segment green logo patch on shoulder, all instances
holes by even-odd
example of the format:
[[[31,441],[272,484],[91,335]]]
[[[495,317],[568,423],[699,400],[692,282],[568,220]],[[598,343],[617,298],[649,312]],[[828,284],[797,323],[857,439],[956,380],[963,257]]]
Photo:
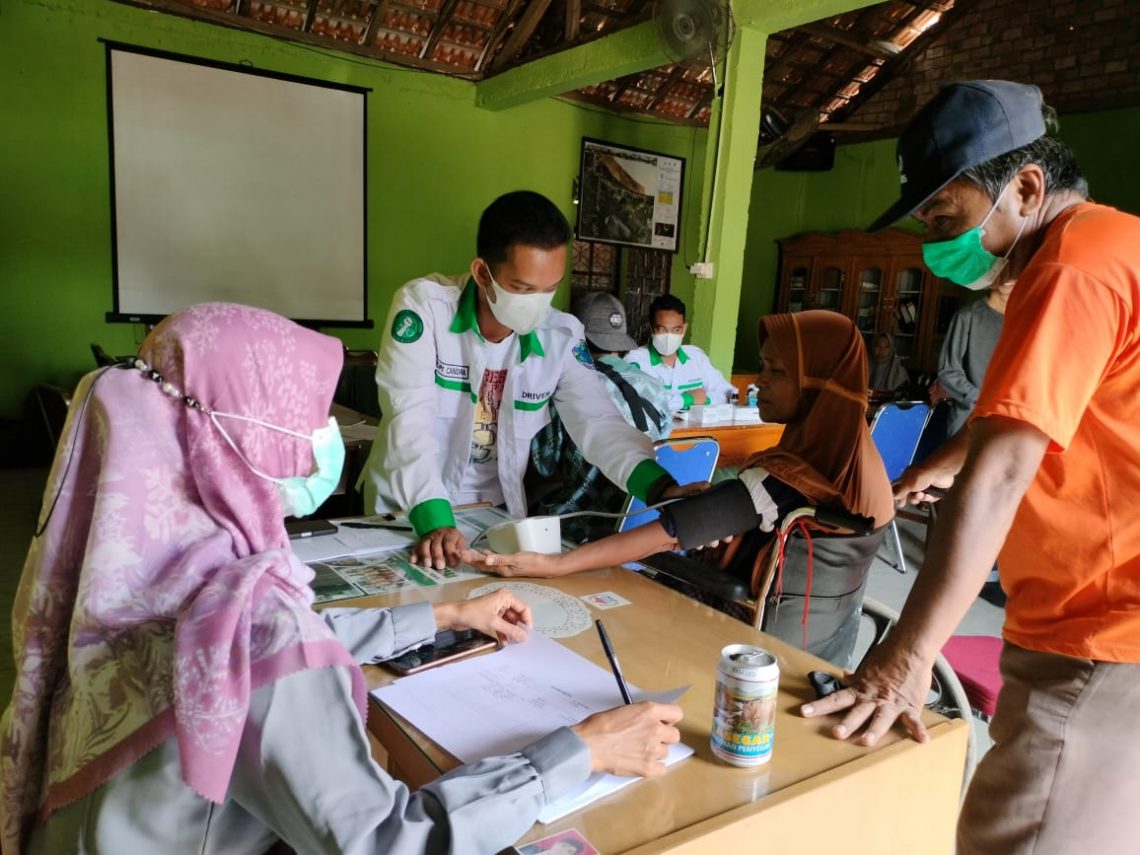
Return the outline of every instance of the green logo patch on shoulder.
[[[594,361],[586,343],[585,340],[580,340],[574,347],[572,352],[576,360],[585,366],[592,369],[595,368]]]
[[[405,309],[397,313],[393,321],[391,332],[393,338],[397,341],[403,343],[413,343],[421,337],[424,329],[423,321],[418,314],[411,310]]]

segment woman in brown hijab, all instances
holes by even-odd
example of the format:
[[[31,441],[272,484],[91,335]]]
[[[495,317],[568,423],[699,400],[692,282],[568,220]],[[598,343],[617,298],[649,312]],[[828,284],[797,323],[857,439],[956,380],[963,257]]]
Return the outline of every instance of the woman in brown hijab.
[[[761,368],[756,380],[760,414],[764,421],[787,425],[777,447],[752,455],[738,477],[752,499],[758,524],[743,532],[712,559],[721,569],[750,580],[753,596],[759,595],[760,571],[765,566],[774,530],[789,511],[807,505],[839,509],[873,520],[877,538],[895,513],[891,488],[865,420],[867,401],[867,357],[862,337],[849,318],[826,310],[763,317],[759,330]],[[497,575],[551,577],[620,564],[679,546],[667,518],[684,514],[687,499],[664,511],[662,519],[554,556],[526,552],[509,555],[470,552],[464,560]],[[841,592],[846,598],[861,593],[864,566],[855,590]],[[816,588],[829,589],[828,579],[816,577]],[[853,584],[848,580],[837,583],[840,588]],[[793,582],[785,576],[784,591]]]
[[[874,520],[876,531],[893,519],[894,507],[891,487],[867,426],[866,353],[862,337],[848,317],[826,311],[808,311],[799,313],[774,315],[761,319],[759,333],[761,369],[757,379],[759,412],[765,421],[785,423],[785,431],[776,447],[751,456],[739,476],[749,489],[761,518],[759,533],[771,532],[790,510],[807,505],[840,509]],[[726,548],[721,567],[751,579],[753,596],[758,594],[759,572],[766,558],[767,538],[752,535],[740,539]]]

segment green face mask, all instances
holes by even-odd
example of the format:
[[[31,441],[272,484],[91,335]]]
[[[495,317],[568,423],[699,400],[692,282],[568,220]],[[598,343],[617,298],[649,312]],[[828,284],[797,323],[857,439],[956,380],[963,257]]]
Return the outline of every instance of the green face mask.
[[[947,279],[970,290],[983,290],[992,287],[1007,264],[1009,256],[1020,237],[1025,224],[1023,220],[1017,236],[1006,255],[1002,257],[996,256],[984,248],[982,240],[985,233],[984,226],[996,209],[997,200],[979,225],[949,240],[922,244],[924,262],[934,275]]]

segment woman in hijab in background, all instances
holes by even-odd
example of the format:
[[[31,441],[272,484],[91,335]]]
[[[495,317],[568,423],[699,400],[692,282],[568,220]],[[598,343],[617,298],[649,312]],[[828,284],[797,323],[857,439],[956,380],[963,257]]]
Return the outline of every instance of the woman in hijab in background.
[[[909,375],[900,357],[896,354],[892,337],[886,333],[875,333],[873,338],[872,351],[867,378],[867,387],[873,391],[894,393],[909,382]]]
[[[893,492],[867,426],[866,352],[861,335],[849,319],[834,312],[816,310],[762,317],[759,330],[761,368],[756,380],[759,413],[764,421],[786,424],[778,445],[750,457],[740,474],[760,523],[730,543],[714,559],[719,568],[750,581],[752,595],[758,597],[774,531],[790,511],[806,505],[838,509],[873,520],[874,536],[864,547],[872,555],[894,513]],[[476,560],[477,565],[504,576],[554,576],[623,563],[677,547],[668,518],[684,514],[687,499],[662,510],[664,522],[656,521],[559,555],[520,554],[505,556],[488,553]],[[823,572],[818,575],[810,597],[844,596],[848,602],[860,601],[869,561],[859,557],[861,569],[854,562],[843,570],[844,578],[829,580]],[[810,651],[839,662],[854,644],[848,625],[807,646]],[[793,644],[800,641],[800,623],[797,616],[793,629],[767,629]],[[796,581],[784,575],[784,594],[796,591]]]
[[[305,853],[494,852],[523,834],[545,803],[585,779],[591,768],[623,768],[622,761],[596,748],[593,731],[612,711],[554,733],[517,753],[460,769],[413,795],[372,762],[364,726],[366,689],[357,663],[385,659],[428,641],[440,627],[471,627],[514,640],[525,638],[528,607],[508,595],[434,606],[424,603],[390,610],[312,610],[311,571],[292,555],[282,517],[311,513],[337,485],[344,449],[328,410],[342,358],[340,343],[261,309],[207,303],[173,314],[144,340],[136,366],[103,369],[81,381],[55,462],[13,610],[17,684],[0,726],[0,843],[5,854],[264,852],[280,840]],[[675,736],[676,708],[642,705],[618,711],[626,748],[656,759]],[[651,761],[626,771],[655,773],[659,764]]]

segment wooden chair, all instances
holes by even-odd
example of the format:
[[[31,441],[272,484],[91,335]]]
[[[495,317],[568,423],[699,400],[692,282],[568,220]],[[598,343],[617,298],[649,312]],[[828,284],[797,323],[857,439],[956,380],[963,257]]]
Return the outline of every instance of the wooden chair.
[[[68,413],[71,401],[71,392],[60,387],[47,384],[41,384],[36,389],[35,394],[38,407],[42,417],[51,448],[54,451],[61,437]]]

